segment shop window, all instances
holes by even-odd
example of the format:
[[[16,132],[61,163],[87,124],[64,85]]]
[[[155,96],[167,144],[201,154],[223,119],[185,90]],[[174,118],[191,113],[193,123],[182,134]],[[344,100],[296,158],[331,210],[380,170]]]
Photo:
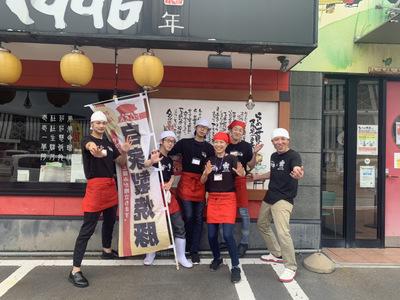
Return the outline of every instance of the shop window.
[[[17,190],[19,186],[14,183],[65,183],[72,184],[85,182],[81,154],[80,142],[83,136],[89,133],[89,120],[91,113],[90,107],[85,109],[84,105],[112,97],[109,93],[33,90],[12,90],[2,88],[0,92],[0,182],[4,188],[6,182],[13,183],[12,187]]]

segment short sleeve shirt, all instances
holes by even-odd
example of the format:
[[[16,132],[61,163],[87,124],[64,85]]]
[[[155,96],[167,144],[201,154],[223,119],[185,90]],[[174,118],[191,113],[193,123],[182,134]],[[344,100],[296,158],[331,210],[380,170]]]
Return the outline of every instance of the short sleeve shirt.
[[[84,171],[86,179],[106,177],[110,178],[114,177],[115,173],[115,164],[114,160],[121,154],[116,147],[105,137],[101,139],[96,138],[91,135],[88,135],[82,139],[81,143],[83,162]],[[107,156],[100,158],[94,157],[85,147],[88,142],[94,142],[98,146],[102,146],[107,152]]]
[[[163,179],[164,183],[169,182],[173,174],[173,161],[169,156],[165,156],[161,154],[161,159],[160,161]],[[157,164],[153,164],[153,167],[158,168],[158,162]]]
[[[237,157],[238,160],[243,166],[246,170],[247,163],[252,160],[253,152],[251,144],[245,141],[240,141],[239,143],[235,144],[229,144],[226,149],[226,153]]]
[[[270,204],[273,204],[280,200],[285,200],[293,204],[293,201],[297,194],[298,185],[298,181],[290,176],[291,172],[295,166],[302,166],[300,154],[290,148],[287,152],[280,154],[276,152],[271,155],[270,181],[269,182],[268,191],[263,200]]]
[[[237,161],[238,161],[236,157],[231,155],[226,155],[225,157],[221,158],[214,156],[210,158],[211,163],[213,166],[213,171],[209,174],[205,185],[208,192],[235,192],[235,178],[237,175],[233,169],[237,167]]]
[[[185,139],[182,139],[177,142],[173,148],[168,154],[172,156],[180,154],[182,157],[182,172],[189,172],[199,174],[203,173],[204,165],[208,158],[214,155],[214,151],[213,146],[209,143],[205,141],[201,142],[197,141],[193,138],[189,138]]]

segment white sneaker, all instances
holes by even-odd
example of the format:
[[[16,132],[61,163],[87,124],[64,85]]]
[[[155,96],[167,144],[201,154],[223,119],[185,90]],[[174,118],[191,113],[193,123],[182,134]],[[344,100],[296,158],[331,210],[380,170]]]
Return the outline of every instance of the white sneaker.
[[[285,261],[281,258],[283,257],[276,257],[272,254],[270,253],[267,255],[263,255],[259,258],[262,260],[267,262],[282,263]]]
[[[292,269],[285,268],[283,272],[279,277],[279,281],[286,283],[292,282],[296,274],[296,271],[290,270]]]
[[[146,256],[143,262],[144,265],[149,266],[153,264],[156,254],[157,253],[154,252],[146,254]]]

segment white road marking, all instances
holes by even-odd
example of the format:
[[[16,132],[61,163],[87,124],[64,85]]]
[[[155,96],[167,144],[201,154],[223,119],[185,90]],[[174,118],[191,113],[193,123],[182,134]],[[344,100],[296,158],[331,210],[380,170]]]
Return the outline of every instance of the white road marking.
[[[243,268],[241,268],[241,281],[235,284],[234,285],[239,299],[244,300],[255,300],[255,297],[253,292],[248,281]],[[227,264],[229,268],[230,271],[232,267],[230,260],[229,260]]]
[[[31,260],[0,260],[0,266],[19,266],[21,267],[12,274],[0,284],[0,297],[3,295],[13,286],[35,267],[40,266],[72,266],[72,259],[63,260],[59,259],[45,260],[43,259],[39,260],[33,259]],[[87,266],[143,266],[143,261],[138,259],[112,260],[87,259],[83,261],[82,265]],[[241,274],[242,279],[241,282],[235,284],[235,288],[238,295],[239,299],[253,300],[255,297],[247,278],[243,268]],[[291,281],[293,282],[283,284],[292,298],[295,300],[304,300],[309,299],[307,296],[295,280]],[[241,265],[255,265],[266,264],[271,266],[278,276],[283,271],[283,264],[269,263],[263,262],[257,258],[244,258],[240,260]],[[175,261],[172,259],[170,260],[164,259],[156,259],[153,265],[158,266],[175,266]],[[201,259],[201,265],[210,265],[211,259]],[[231,264],[229,259],[225,259],[230,269],[231,269]]]
[[[26,263],[25,264],[21,266],[14,272],[2,282],[0,284],[0,298],[11,288],[16,284],[27,274],[33,269],[36,267],[36,264]]]

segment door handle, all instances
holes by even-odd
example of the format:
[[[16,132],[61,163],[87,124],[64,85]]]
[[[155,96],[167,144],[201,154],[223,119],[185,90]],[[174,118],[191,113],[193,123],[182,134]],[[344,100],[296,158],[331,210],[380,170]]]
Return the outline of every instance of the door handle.
[[[400,176],[396,175],[392,175],[389,173],[389,169],[386,168],[385,171],[386,178],[390,178],[388,179],[395,178],[400,178]]]

